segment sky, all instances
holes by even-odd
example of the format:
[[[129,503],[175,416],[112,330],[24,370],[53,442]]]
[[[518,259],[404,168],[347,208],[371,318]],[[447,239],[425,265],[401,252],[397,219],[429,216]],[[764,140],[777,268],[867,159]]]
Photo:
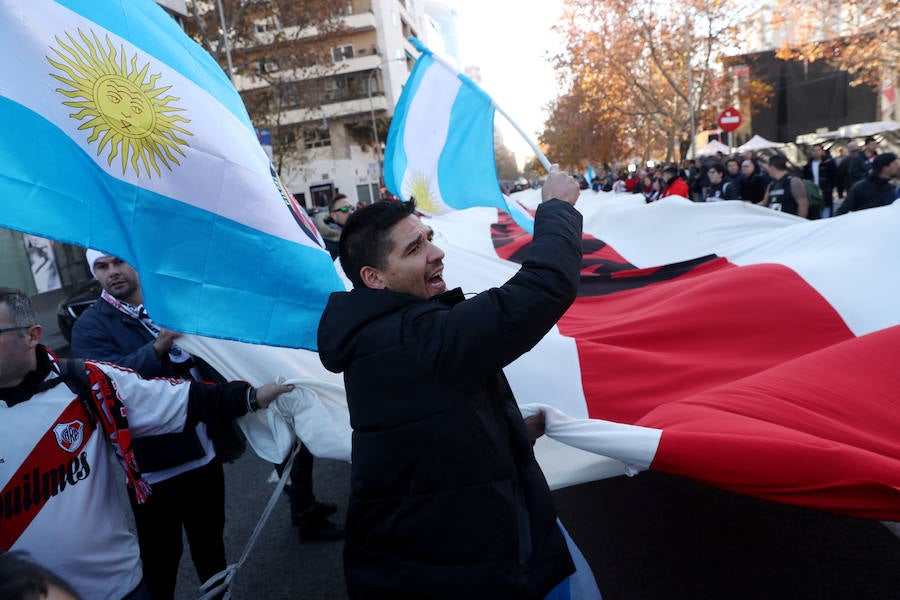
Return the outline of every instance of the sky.
[[[547,116],[543,106],[558,96],[559,88],[555,73],[547,58],[561,51],[563,46],[558,35],[550,29],[561,17],[563,0],[543,0],[539,2],[523,2],[519,0],[453,0],[452,5],[457,9],[458,21],[459,53],[463,66],[480,66],[482,79],[481,85],[510,118],[516,122],[535,143]],[[520,165],[533,156],[533,152],[519,134],[498,114],[495,121],[502,134],[505,145],[514,152]]]

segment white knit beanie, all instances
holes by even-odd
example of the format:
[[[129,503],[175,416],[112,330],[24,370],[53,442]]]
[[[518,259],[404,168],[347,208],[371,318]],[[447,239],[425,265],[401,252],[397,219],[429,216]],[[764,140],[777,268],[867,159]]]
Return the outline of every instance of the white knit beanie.
[[[96,275],[94,269],[94,264],[96,260],[102,257],[111,256],[110,254],[98,250],[92,249],[88,249],[85,256],[89,266],[89,268],[95,279]]]

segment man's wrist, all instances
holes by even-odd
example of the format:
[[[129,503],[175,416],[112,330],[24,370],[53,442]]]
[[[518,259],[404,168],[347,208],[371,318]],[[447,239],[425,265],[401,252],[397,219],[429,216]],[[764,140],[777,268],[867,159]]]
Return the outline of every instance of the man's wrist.
[[[255,388],[251,386],[248,388],[247,395],[247,412],[249,413],[254,412],[260,409],[257,397],[257,393]]]

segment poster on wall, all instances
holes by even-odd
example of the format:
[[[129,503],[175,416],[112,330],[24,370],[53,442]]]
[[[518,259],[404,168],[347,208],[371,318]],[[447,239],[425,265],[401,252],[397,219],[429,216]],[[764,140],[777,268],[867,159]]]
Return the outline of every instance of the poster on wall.
[[[38,293],[43,293],[61,288],[61,281],[51,241],[47,239],[23,233],[23,240]]]

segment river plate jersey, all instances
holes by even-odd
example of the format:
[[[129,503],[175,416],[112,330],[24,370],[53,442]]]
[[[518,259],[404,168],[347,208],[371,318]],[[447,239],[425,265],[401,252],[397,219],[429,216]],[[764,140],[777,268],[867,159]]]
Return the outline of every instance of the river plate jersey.
[[[140,583],[142,575],[137,539],[129,530],[117,487],[124,478],[124,472],[115,459],[114,450],[99,424],[95,423],[77,396],[63,383],[10,407],[0,400],[0,551],[25,550],[39,563],[63,577],[86,599],[121,599]],[[103,363],[95,363],[110,378],[127,409],[130,428],[134,436],[180,431],[185,424],[189,383],[161,379],[143,380],[133,372]],[[52,371],[46,380],[54,380],[58,375]]]

